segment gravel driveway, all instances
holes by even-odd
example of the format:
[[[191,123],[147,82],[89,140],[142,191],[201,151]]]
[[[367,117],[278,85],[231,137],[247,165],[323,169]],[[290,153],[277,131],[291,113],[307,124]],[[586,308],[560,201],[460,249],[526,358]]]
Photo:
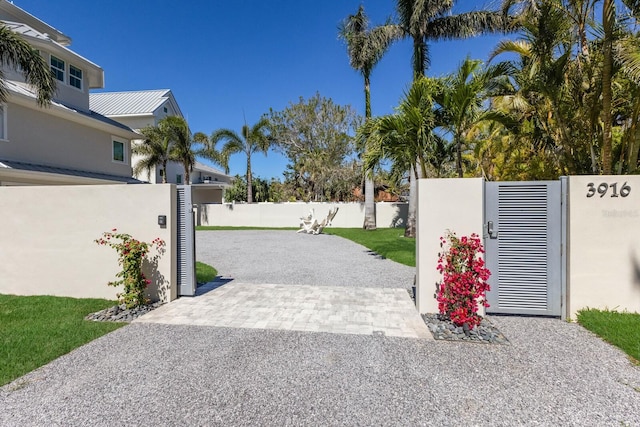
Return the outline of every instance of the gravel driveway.
[[[299,234],[294,231],[246,231],[199,231],[196,235],[196,260],[215,266],[220,275],[232,278],[239,282],[248,283],[297,284],[325,286],[406,288],[413,284],[415,269],[380,257],[370,252],[367,248],[337,236]]]
[[[374,335],[359,335],[205,326],[134,323],[91,342],[0,389],[0,426],[115,426],[306,425],[323,426],[346,425],[511,426],[515,425],[564,426],[640,426],[640,367],[632,365],[624,354],[579,326],[555,319],[514,317],[492,317],[495,323],[511,342],[508,346],[445,342]],[[198,233],[198,259],[216,266],[221,273],[247,283],[276,282],[342,286],[405,286],[411,283],[413,270],[370,256],[361,247],[332,236],[304,236],[293,233],[263,232],[250,238],[252,232],[215,232],[215,242],[206,243]],[[295,260],[316,264],[317,269],[297,267]],[[241,250],[243,244],[253,248],[251,257]]]

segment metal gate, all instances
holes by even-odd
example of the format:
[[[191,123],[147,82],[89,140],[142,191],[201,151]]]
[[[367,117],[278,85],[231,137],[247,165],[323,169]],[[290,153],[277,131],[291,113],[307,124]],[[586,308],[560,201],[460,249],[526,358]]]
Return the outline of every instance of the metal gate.
[[[191,188],[189,185],[177,185],[177,266],[178,296],[191,296],[195,295],[196,286],[195,263],[195,229],[194,227]]]
[[[492,274],[489,280],[491,291],[486,295],[489,303],[488,313],[562,316],[562,292],[565,272],[563,260],[562,247],[564,239],[563,212],[563,198],[565,185],[560,181],[539,181],[537,182],[485,182],[485,221],[484,232],[487,266]]]

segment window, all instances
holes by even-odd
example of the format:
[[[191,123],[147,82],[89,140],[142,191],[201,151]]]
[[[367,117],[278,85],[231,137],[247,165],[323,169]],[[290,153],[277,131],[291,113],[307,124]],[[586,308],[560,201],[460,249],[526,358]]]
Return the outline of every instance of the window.
[[[163,109],[164,113],[167,113],[168,111],[168,110],[165,106]]]
[[[112,159],[116,162],[120,162],[124,163],[125,161],[125,145],[123,142],[119,141],[113,140],[113,154]]]
[[[82,70],[72,65],[70,65],[69,70],[69,85],[77,88],[78,89],[82,90]]]
[[[182,184],[182,176],[181,174],[177,174],[176,177],[176,183],[178,184]]]
[[[3,104],[0,104],[0,140],[8,140],[7,131],[7,106]]]
[[[56,57],[52,55],[51,55],[50,59],[51,71],[54,75],[57,80],[64,82],[65,80],[64,76],[65,70],[65,62]]]

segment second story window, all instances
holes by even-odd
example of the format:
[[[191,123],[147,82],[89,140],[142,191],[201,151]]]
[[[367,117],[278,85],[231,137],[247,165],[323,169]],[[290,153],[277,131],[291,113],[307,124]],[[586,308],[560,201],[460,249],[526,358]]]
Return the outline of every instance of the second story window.
[[[77,88],[78,89],[82,90],[82,70],[72,65],[70,65],[69,70],[69,85]]]
[[[51,71],[54,75],[57,80],[64,82],[65,80],[64,76],[65,72],[65,62],[56,57],[52,55],[51,55],[50,59]]]

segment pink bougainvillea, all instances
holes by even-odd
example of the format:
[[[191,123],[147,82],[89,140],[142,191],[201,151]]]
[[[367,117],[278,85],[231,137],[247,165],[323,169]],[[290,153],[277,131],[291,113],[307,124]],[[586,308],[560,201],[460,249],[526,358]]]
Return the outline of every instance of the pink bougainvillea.
[[[459,326],[466,324],[471,328],[478,326],[482,319],[478,312],[479,303],[485,307],[489,307],[486,297],[486,292],[491,290],[487,281],[491,273],[485,266],[484,261],[480,255],[485,252],[478,235],[474,233],[469,236],[463,236],[459,238],[452,232],[448,232],[445,236],[440,238],[442,251],[439,255],[437,269],[443,275],[443,279],[439,286],[437,298],[440,313],[450,318],[452,322]]]
[[[118,252],[118,262],[123,269],[115,275],[120,279],[108,283],[109,286],[123,286],[124,292],[116,294],[120,302],[131,308],[146,304],[149,302],[145,296],[145,290],[151,282],[147,279],[142,271],[142,265],[143,261],[151,249],[155,248],[157,252],[156,258],[165,253],[165,242],[159,238],[154,239],[151,243],[140,241],[125,233],[118,233],[115,228],[108,232],[104,232],[102,236],[94,241],[98,244],[109,246]]]

